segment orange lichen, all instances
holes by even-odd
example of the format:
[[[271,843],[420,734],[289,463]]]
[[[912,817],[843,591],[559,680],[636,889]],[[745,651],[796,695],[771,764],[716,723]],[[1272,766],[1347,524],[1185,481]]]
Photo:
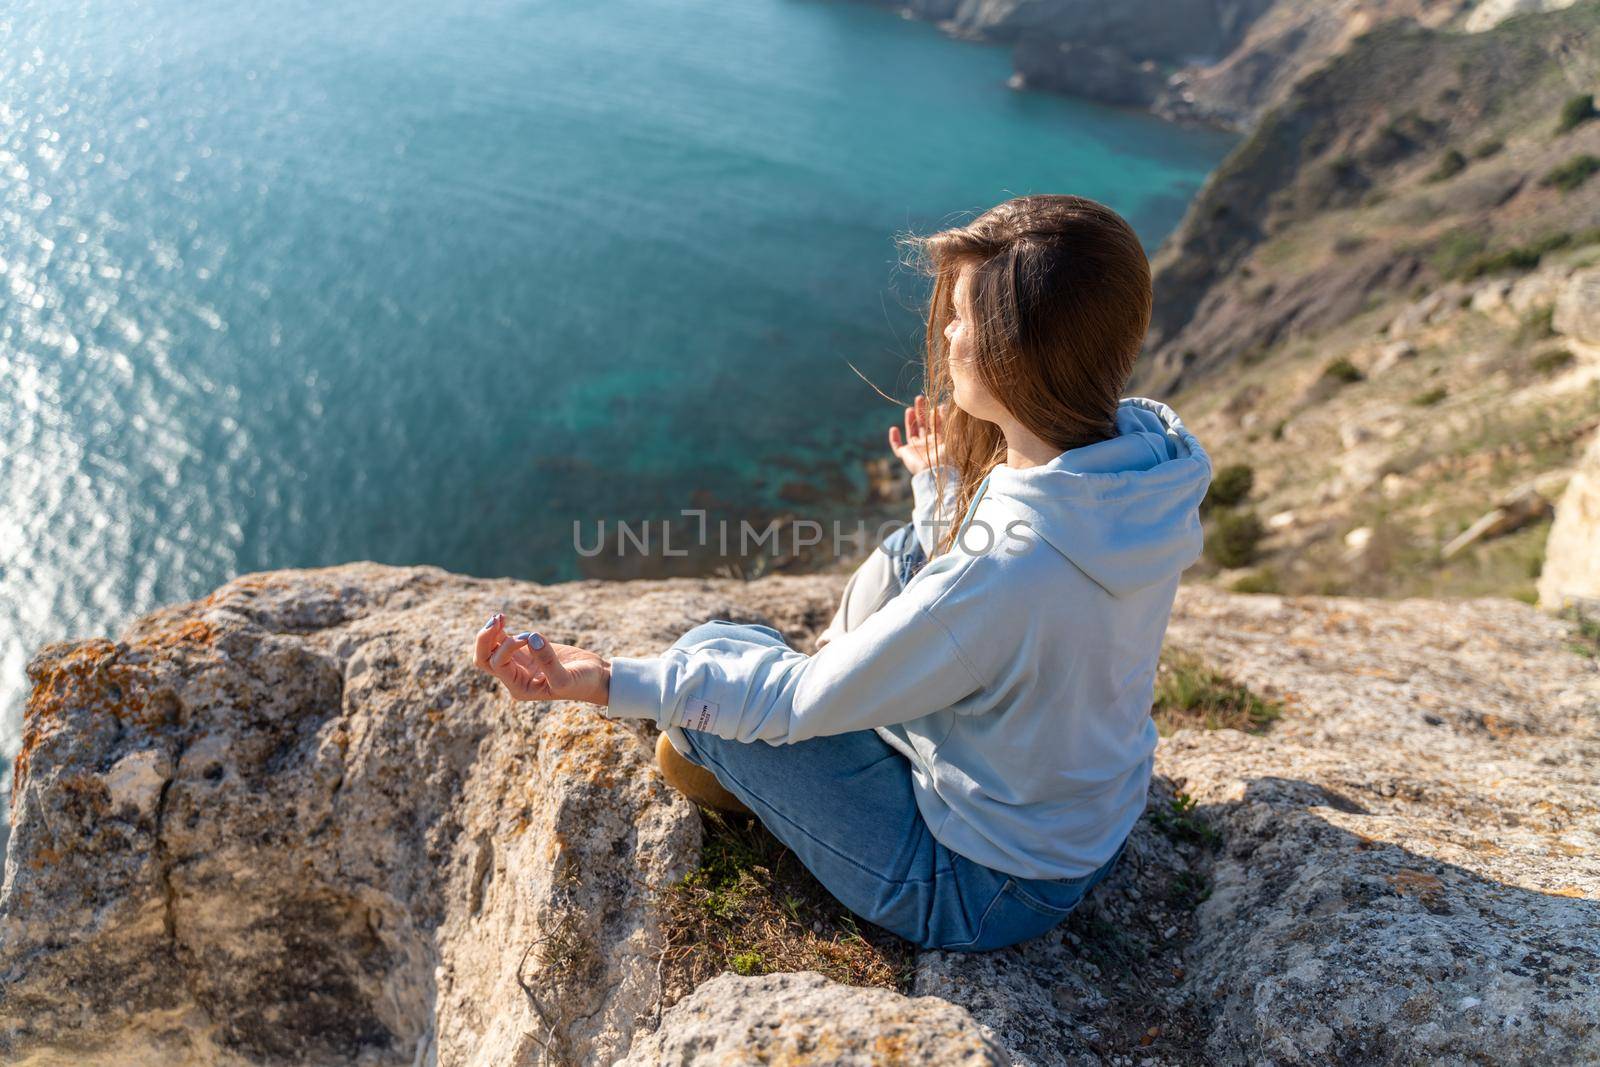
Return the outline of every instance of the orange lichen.
[[[1487,713],[1481,716],[1481,723],[1486,732],[1498,740],[1507,740],[1527,732],[1524,726]]]
[[[1398,871],[1389,877],[1390,884],[1400,893],[1421,894],[1427,892],[1435,892],[1443,888],[1443,884],[1437,875],[1427,872],[1408,868]]]
[[[189,618],[181,621],[175,625],[142,637],[137,643],[140,647],[161,648],[169,648],[187,645],[206,646],[213,644],[217,636],[217,630],[210,622],[196,618]]]
[[[161,724],[167,712],[165,705],[152,710],[148,696],[152,674],[146,666],[120,662],[121,649],[111,641],[98,638],[67,645],[61,653],[45,659],[30,674],[34,682],[24,713],[22,746],[14,764],[14,791],[26,783],[30,762],[41,743],[56,730],[68,709],[81,708],[93,714],[109,715],[121,721],[149,727]]]
[[[55,655],[42,655],[37,668],[29,674],[34,683],[24,713],[22,746],[14,765],[14,789],[26,781],[31,758],[70,708],[82,708],[94,714],[109,715],[123,722],[153,728],[166,724],[171,712],[171,703],[149,701],[154,676],[148,664],[123,662],[124,653],[210,648],[218,637],[217,627],[205,620],[189,616],[144,635],[124,646],[103,638],[58,644]]]
[[[626,757],[623,745],[638,745],[633,735],[610,720],[595,714],[547,733],[544,743],[554,746],[558,753],[553,770],[558,775],[576,774],[604,789],[615,786],[614,770],[618,761]]]
[[[912,1063],[910,1043],[907,1036],[903,1031],[897,1030],[878,1035],[874,1041],[875,1059],[881,1063]]]
[[[29,867],[34,870],[42,870],[53,867],[58,864],[62,857],[61,851],[51,847],[41,847],[36,850],[29,862]]]

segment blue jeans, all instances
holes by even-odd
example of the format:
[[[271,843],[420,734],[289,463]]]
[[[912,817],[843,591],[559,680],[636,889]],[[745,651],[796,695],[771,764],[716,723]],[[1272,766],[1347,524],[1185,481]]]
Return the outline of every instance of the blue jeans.
[[[995,870],[951,850],[932,837],[914,798],[910,761],[870,729],[808,739],[787,745],[729,740],[700,730],[680,729],[692,748],[682,755],[713,772],[721,784],[749,807],[773,835],[789,847],[825,888],[851,912],[926,949],[977,951],[1004,947],[1042,934],[1059,924],[1116,863],[1126,842],[1102,867],[1080,878],[1034,880]],[[780,633],[767,626],[713,620],[689,630],[677,643],[734,632],[750,641],[786,645]],[[920,553],[913,536],[894,541],[894,551]]]
[[[893,532],[884,539],[882,550],[888,551],[897,564],[897,575],[902,588],[928,560],[919,540],[915,537],[913,527],[909,524]]]

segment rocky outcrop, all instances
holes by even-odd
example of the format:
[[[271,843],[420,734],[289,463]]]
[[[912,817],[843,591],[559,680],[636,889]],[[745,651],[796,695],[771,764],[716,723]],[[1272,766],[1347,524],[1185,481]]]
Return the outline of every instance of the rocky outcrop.
[[[1577,272],[1566,282],[1554,306],[1552,324],[1555,330],[1583,344],[1600,347],[1600,267]]]
[[[713,980],[672,1006],[661,1002],[662,922],[658,889],[695,865],[701,823],[650,764],[651,730],[578,705],[516,704],[467,661],[469,639],[492,609],[608,654],[657,652],[694,623],[716,617],[773,623],[802,648],[832,612],[845,575],[540,585],[355,563],[349,566],[242,576],[205,599],[145,616],[116,639],[49,644],[36,655],[0,907],[0,1058],[9,1063],[469,1064],[722,1061],[1095,1063],[1135,1054],[1168,1062],[1594,1062],[1600,955],[1600,669],[1575,624],[1509,600],[1405,601],[1237,596],[1185,585],[1167,638],[1289,709],[1269,736],[1183,731],[1162,742],[1150,807],[1116,872],[1062,928],[995,954],[921,953],[907,992],[849,988],[807,973]]]
[[[1381,24],[1399,19],[1429,28],[1446,24],[1457,15],[1463,5],[1422,0],[1345,0],[1335,3],[1278,2],[1263,6],[1247,23],[1235,45],[1212,63],[1191,63],[1173,72],[1166,88],[1151,103],[1157,113],[1172,119],[1197,119],[1244,132],[1251,130],[1266,113],[1285,100],[1300,80],[1345,50],[1357,38]]]
[[[1120,4],[1098,4],[1077,0],[874,0],[912,17],[930,20],[952,36],[1013,46],[1014,86],[1064,92],[1111,104],[1146,107],[1167,118],[1200,121],[1246,132],[1287,96],[1295,84],[1373,28],[1394,20],[1482,33],[1515,15],[1570,6],[1573,0],[1499,0],[1476,4],[1468,0],[1357,0],[1312,4],[1283,0],[1134,0]]]
[[[1577,0],[1480,0],[1465,18],[1464,27],[1468,32],[1480,32],[1490,29],[1506,19],[1517,15],[1563,9],[1572,6]]]
[[[1130,0],[1116,5],[1081,0],[877,0],[912,17],[930,20],[951,36],[1013,46],[1014,86],[1070,93],[1111,104],[1149,107],[1166,97],[1168,78],[1176,72],[1200,68],[1231,54],[1255,19],[1273,6],[1274,0]],[[1192,93],[1171,108],[1199,116],[1200,110]]]
[[[1166,71],[1155,60],[1135,58],[1124,50],[1108,45],[1088,45],[1073,41],[1031,36],[1018,43],[1013,52],[1015,72],[1011,81],[1015,87],[1050,91],[1081,97],[1116,106],[1146,107],[1159,98],[1167,83]]]
[[[909,998],[881,988],[845,988],[814,971],[741,978],[729,973],[710,980],[667,1012],[656,1031],[643,1035],[618,1067],[653,1067],[660,1064],[710,1062],[735,1064],[808,1063],[866,1067],[888,1063],[951,1065],[955,1067],[999,1067],[1010,1062],[1002,1049],[986,1036],[965,1009],[933,996]]]
[[[1237,41],[1243,30],[1273,0],[1132,0],[1112,5],[1083,0],[890,0],[889,4],[915,17],[937,22],[944,31],[960,36],[1010,44],[1025,40],[1071,40],[1115,49],[1140,58],[1156,58],[1174,62],[1221,55]]]
[[[1548,539],[1538,587],[1540,606],[1555,611],[1574,607],[1595,619],[1600,619],[1600,432],[1590,442],[1556,507],[1555,516]]]

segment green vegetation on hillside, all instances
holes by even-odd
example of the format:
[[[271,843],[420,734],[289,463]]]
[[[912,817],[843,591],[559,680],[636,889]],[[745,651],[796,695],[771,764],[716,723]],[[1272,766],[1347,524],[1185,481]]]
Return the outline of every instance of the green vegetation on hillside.
[[[1224,466],[1216,472],[1201,505],[1202,513],[1214,507],[1235,507],[1247,497],[1253,484],[1254,471],[1248,464],[1237,463]]]
[[[1360,381],[1365,377],[1356,365],[1346,357],[1341,356],[1329,362],[1324,368],[1322,373],[1323,379],[1342,384],[1348,384]]]
[[[1259,542],[1266,531],[1254,511],[1218,507],[1209,532],[1204,537],[1204,554],[1219,566],[1229,568],[1248,566],[1256,560]]]
[[[1570,192],[1580,187],[1594,174],[1600,171],[1600,158],[1590,154],[1583,154],[1572,158],[1547,172],[1541,180],[1543,186],[1556,188],[1564,192]]]
[[[1428,182],[1438,182],[1446,180],[1467,168],[1467,159],[1458,149],[1452,148],[1445,152],[1434,169],[1428,176]]]
[[[1547,254],[1568,247],[1579,247],[1600,241],[1600,228],[1588,229],[1576,233],[1558,232],[1545,235],[1525,244],[1508,247],[1493,251],[1486,251],[1487,241],[1481,232],[1464,228],[1451,231],[1435,242],[1429,257],[1434,268],[1447,280],[1468,281],[1496,273],[1527,272],[1537,268]]]
[[[1557,134],[1563,134],[1596,117],[1600,112],[1596,111],[1592,94],[1581,94],[1567,99],[1561,110],[1556,129]]]

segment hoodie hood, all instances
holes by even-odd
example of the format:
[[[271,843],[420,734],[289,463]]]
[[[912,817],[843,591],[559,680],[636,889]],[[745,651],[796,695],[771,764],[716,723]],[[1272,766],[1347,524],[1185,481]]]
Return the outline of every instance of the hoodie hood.
[[[1170,406],[1144,396],[1120,399],[1116,417],[1117,436],[1064,452],[1047,463],[1019,470],[1001,464],[990,471],[983,497],[1027,522],[1031,530],[1113,596],[1124,596],[1181,572],[1199,557],[1203,544],[1198,508],[1213,476],[1210,457]]]

